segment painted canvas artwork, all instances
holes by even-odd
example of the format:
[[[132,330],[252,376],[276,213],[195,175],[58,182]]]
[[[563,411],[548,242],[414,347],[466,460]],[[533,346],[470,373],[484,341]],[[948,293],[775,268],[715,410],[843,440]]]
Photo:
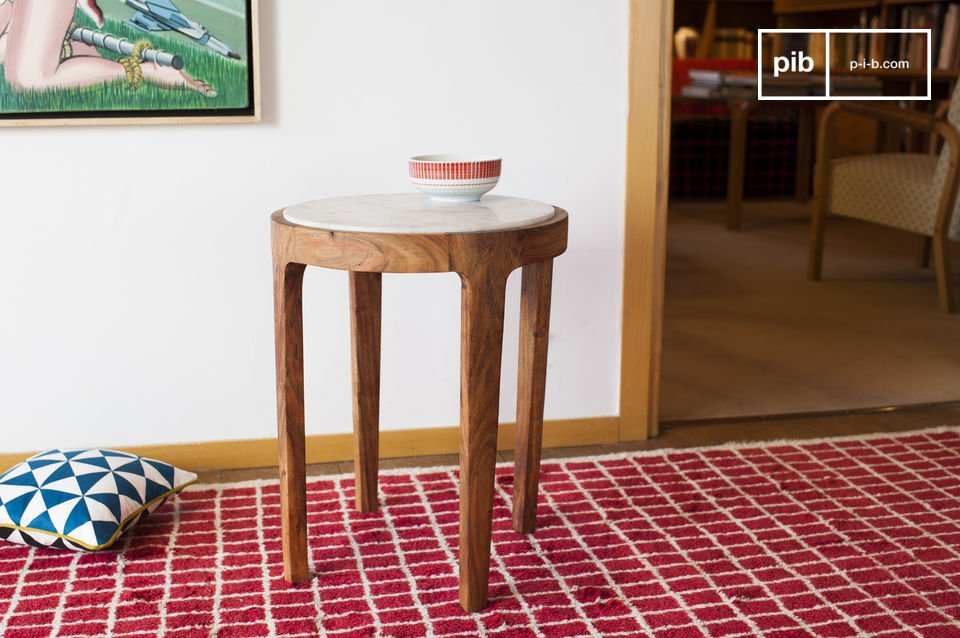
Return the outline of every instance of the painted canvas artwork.
[[[80,123],[91,120],[160,119],[223,118],[258,119],[256,87],[256,0],[0,0],[0,124]]]

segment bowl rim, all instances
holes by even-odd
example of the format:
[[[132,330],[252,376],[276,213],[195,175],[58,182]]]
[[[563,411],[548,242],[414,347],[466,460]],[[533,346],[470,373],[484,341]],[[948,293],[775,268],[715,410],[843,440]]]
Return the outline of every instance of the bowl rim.
[[[494,162],[503,160],[500,156],[485,154],[423,154],[409,157],[410,162],[430,164],[460,163],[469,162]]]

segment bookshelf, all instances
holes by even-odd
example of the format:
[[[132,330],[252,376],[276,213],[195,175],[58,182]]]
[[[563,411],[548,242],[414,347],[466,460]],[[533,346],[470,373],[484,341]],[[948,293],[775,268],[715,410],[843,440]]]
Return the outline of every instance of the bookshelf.
[[[909,7],[917,11],[936,5],[941,7],[936,18],[940,24],[934,25],[935,45],[940,45],[936,32],[942,29],[947,6],[960,0],[933,2],[929,0],[675,0],[675,27],[690,26],[698,29],[701,35],[696,57],[701,59],[735,57],[749,57],[742,55],[716,55],[724,50],[720,43],[724,32],[747,31],[754,33],[761,28],[857,28],[862,26],[862,16],[867,15],[867,25],[882,28],[901,28],[903,8]],[[942,85],[936,93],[944,94],[960,76],[960,41],[953,46],[958,49],[956,58],[958,62],[946,68],[937,68],[938,52],[934,50],[933,81]],[[876,76],[895,82],[918,82],[926,78],[923,69],[898,70],[875,70]],[[897,57],[893,42],[885,41],[886,34],[877,34],[879,50],[889,60]],[[852,75],[858,73],[835,67],[830,72],[842,75]],[[756,49],[753,43],[754,58]]]
[[[774,13],[778,16],[790,14],[797,14],[819,12],[827,12],[857,10],[873,8],[879,6],[880,2],[876,0],[791,0],[774,0]]]
[[[932,111],[938,100],[948,99],[960,75],[960,39],[956,38],[960,25],[960,0],[934,1],[928,0],[773,0],[777,28],[816,29],[845,28],[862,28],[864,21],[870,28],[931,28],[933,37],[932,66],[933,103],[912,103],[913,108]],[[901,34],[873,34],[877,39],[865,49],[885,60],[911,60],[911,69],[854,70],[835,65],[830,71],[833,76],[873,75],[883,83],[885,94],[921,95],[926,92],[926,58],[924,45],[922,58],[916,59],[917,50],[901,43]],[[891,151],[903,148],[916,151],[920,146],[914,138],[897,127],[866,121],[844,113],[843,125],[837,127],[841,141],[838,155],[856,154],[880,150]],[[940,48],[951,39],[947,34],[952,30],[955,36],[941,65]],[[951,12],[956,13],[951,30],[948,18]],[[775,41],[770,44],[777,51],[782,42]],[[859,128],[856,139],[847,133]],[[855,55],[846,59],[856,59],[860,53],[859,47]]]
[[[859,28],[865,25],[874,28],[933,28],[933,50],[932,78],[935,83],[951,85],[960,77],[960,41],[947,44],[952,52],[946,56],[944,68],[940,68],[940,49],[949,39],[944,28],[950,4],[957,4],[957,0],[934,2],[930,0],[774,0],[773,5],[777,28]],[[909,70],[895,69],[878,70],[871,73],[885,81],[918,82],[926,80],[925,61],[921,64],[912,64]],[[900,46],[898,34],[873,34],[877,39],[876,49],[884,59],[910,59],[909,51]],[[850,75],[863,72],[834,67],[830,73]],[[942,85],[938,93],[944,93]],[[959,21],[953,30],[960,27]]]

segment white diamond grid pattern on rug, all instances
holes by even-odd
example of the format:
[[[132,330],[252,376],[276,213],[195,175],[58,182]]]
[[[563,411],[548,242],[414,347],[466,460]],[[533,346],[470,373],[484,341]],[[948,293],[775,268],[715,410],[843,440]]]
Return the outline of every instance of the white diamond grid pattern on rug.
[[[492,636],[500,638],[582,636],[856,636],[960,636],[960,434],[953,428],[898,435],[642,453],[544,463],[537,534],[525,538],[510,529],[510,467],[498,467],[490,609],[467,616],[457,607],[457,478],[455,468],[383,473],[380,514],[364,515],[352,512],[352,477],[318,478],[309,484],[311,558],[318,574],[309,587],[292,588],[282,581],[279,536],[279,500],[276,481],[202,487],[186,492],[126,539],[120,551],[85,555],[16,546],[0,547],[0,636],[48,636],[294,636]]]

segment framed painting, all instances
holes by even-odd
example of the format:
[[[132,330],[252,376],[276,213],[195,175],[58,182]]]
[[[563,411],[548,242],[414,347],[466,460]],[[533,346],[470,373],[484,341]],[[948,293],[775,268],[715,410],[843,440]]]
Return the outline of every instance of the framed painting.
[[[0,0],[0,126],[177,123],[259,121],[259,72],[257,18],[257,0]]]

